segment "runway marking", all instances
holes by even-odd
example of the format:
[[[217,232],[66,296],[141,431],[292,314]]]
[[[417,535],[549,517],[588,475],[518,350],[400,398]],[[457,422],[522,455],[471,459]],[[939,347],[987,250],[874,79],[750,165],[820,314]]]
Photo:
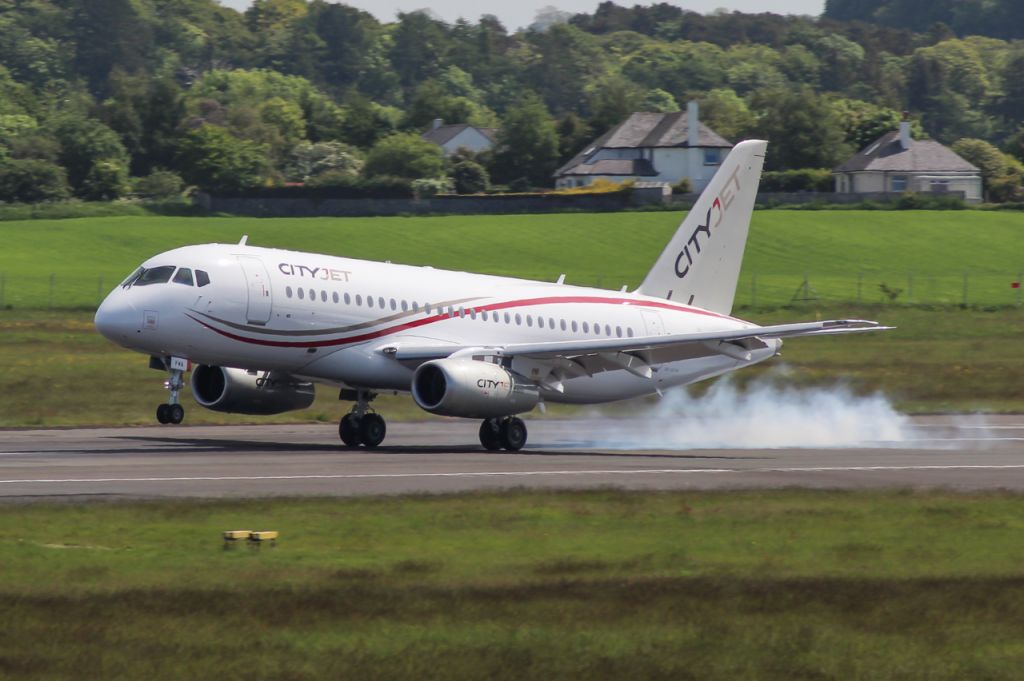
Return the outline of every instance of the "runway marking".
[[[444,473],[391,473],[289,475],[271,476],[216,476],[109,478],[27,479],[0,480],[0,484],[42,483],[40,484],[137,482],[248,481],[360,479],[436,478],[546,476],[622,475],[683,474],[773,473],[836,472],[868,472],[936,470],[995,470],[1024,469],[1024,465],[963,465],[858,466],[836,467],[701,468],[677,469],[597,470],[509,471],[454,472]]]

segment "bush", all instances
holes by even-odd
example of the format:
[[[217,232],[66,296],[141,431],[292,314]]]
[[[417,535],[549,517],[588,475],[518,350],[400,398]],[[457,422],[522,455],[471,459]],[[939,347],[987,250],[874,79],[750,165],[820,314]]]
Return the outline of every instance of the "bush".
[[[380,140],[368,153],[363,170],[364,175],[368,177],[389,176],[405,177],[412,179],[438,177],[443,175],[444,162],[442,149],[437,145],[425,140],[415,133],[398,133]]]
[[[459,194],[473,194],[485,192],[489,187],[489,177],[485,168],[480,164],[470,160],[463,160],[454,165],[450,176],[453,183],[455,192]]]
[[[532,186],[528,178],[524,177],[518,177],[508,183],[508,188],[511,193],[520,193],[531,192]]]
[[[32,203],[67,199],[71,194],[66,172],[63,168],[51,162],[31,159],[9,159],[0,163],[0,201]]]
[[[673,194],[688,194],[693,193],[693,184],[689,178],[685,177],[671,187]]]
[[[159,200],[176,198],[180,196],[184,188],[184,181],[179,175],[173,172],[164,170],[155,170],[149,176],[135,179],[133,193],[142,198]]]
[[[414,193],[417,198],[427,198],[441,194],[453,193],[453,182],[448,178],[423,178],[412,181],[412,188]]]
[[[834,182],[831,171],[827,169],[795,169],[797,170],[774,171],[763,172],[759,190],[766,192],[801,192],[805,191],[818,192],[833,192]]]

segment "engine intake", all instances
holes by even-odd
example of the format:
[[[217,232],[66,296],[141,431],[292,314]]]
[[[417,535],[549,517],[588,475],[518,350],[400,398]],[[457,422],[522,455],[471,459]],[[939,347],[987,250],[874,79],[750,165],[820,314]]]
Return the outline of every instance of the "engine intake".
[[[256,415],[268,415],[306,408],[312,404],[315,396],[313,383],[299,381],[290,375],[273,372],[261,372],[251,373],[246,370],[205,365],[200,365],[194,368],[191,381],[192,393],[197,403],[206,408],[215,411]]]
[[[534,408],[539,401],[539,391],[536,385],[496,364],[472,359],[442,359],[423,363],[415,372],[412,383],[412,394],[417,405],[429,412],[441,415],[474,418],[487,418],[505,416],[525,412]]]

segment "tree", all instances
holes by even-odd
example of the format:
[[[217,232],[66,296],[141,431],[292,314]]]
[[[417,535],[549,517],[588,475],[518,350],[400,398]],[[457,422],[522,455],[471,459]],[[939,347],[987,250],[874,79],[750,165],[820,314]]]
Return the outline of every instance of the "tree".
[[[766,169],[771,170],[832,167],[850,154],[853,148],[844,142],[844,134],[840,124],[827,103],[807,87],[796,89],[758,91],[752,98],[753,109],[763,112],[756,128],[759,134],[771,143],[766,160]]]
[[[1024,165],[1014,157],[1004,153],[994,146],[983,140],[966,138],[955,141],[951,147],[953,151],[980,169],[984,185],[991,200],[999,202],[1024,198]]]
[[[235,137],[226,129],[218,126],[206,124],[185,134],[180,141],[178,151],[178,167],[186,181],[208,191],[219,192],[231,192],[250,188],[260,184],[268,168],[268,149],[266,145]]]
[[[303,142],[295,146],[291,153],[291,162],[286,172],[288,179],[298,181],[304,181],[310,177],[319,175],[326,172],[331,172],[356,177],[359,173],[363,164],[356,150],[342,142],[322,142],[314,144],[309,142]]]
[[[443,149],[414,133],[396,133],[377,142],[368,152],[363,172],[366,177],[385,176],[401,177],[413,179],[442,177],[444,173]]]
[[[117,199],[129,193],[131,189],[126,165],[114,159],[100,159],[94,163],[84,181],[80,193],[86,200],[105,201]]]
[[[745,101],[732,90],[727,88],[720,88],[712,90],[700,98],[700,116],[708,126],[728,140],[740,140],[750,136],[756,127],[757,117],[750,110]]]
[[[62,166],[67,170],[68,180],[78,195],[90,192],[85,186],[86,180],[100,161],[110,161],[123,168],[128,168],[128,155],[117,134],[108,127],[96,119],[80,117],[74,114],[68,114],[51,121],[51,131],[61,146],[59,160]]]
[[[559,156],[559,141],[555,126],[543,103],[537,95],[528,92],[522,99],[521,104],[508,110],[498,134],[498,150],[495,155],[493,174],[505,183],[523,176],[536,187],[550,185],[553,172],[557,167]]]
[[[0,201],[32,203],[67,199],[71,194],[64,169],[54,163],[32,159],[8,159],[0,162]]]
[[[464,160],[454,165],[450,174],[456,193],[461,194],[471,194],[483,192],[489,187],[489,177],[486,170],[480,164],[468,160]]]

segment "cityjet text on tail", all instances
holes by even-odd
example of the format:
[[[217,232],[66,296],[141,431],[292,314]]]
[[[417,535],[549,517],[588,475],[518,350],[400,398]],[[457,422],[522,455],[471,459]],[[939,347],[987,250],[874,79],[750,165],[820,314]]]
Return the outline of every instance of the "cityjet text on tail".
[[[179,397],[190,369],[192,398],[207,409],[248,414],[273,414],[310,406],[316,382],[338,389],[340,398],[355,404],[340,420],[339,437],[348,446],[378,447],[386,436],[385,420],[369,407],[376,394],[385,391],[408,392],[419,407],[434,414],[481,419],[480,442],[487,449],[519,450],[526,443],[527,429],[519,416],[543,402],[595,404],[658,393],[765,361],[778,353],[785,337],[880,330],[874,321],[840,320],[761,326],[730,316],[767,143],[747,140],[735,146],[636,291],[625,292],[361,260],[235,244],[190,245],[157,255],[146,261],[105,299],[94,316],[97,329],[111,341],[149,356],[151,366],[169,372],[170,400],[156,409],[160,423],[180,423],[185,415]]]

